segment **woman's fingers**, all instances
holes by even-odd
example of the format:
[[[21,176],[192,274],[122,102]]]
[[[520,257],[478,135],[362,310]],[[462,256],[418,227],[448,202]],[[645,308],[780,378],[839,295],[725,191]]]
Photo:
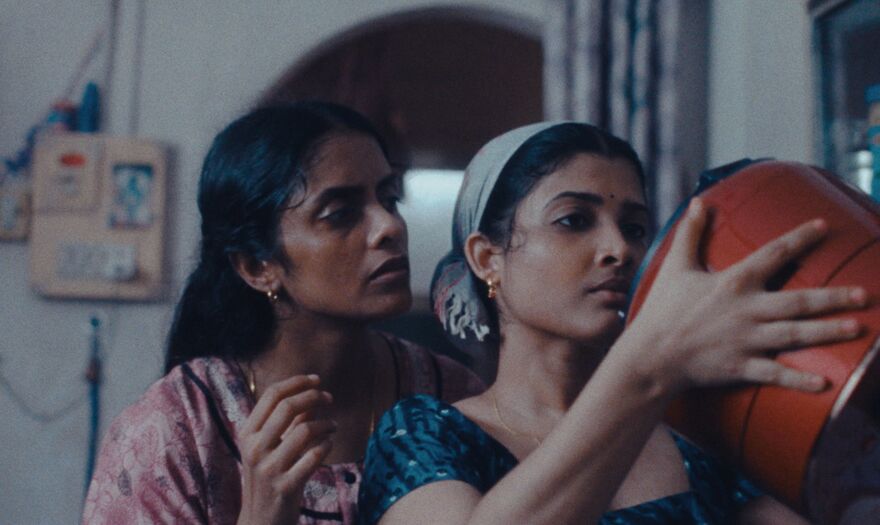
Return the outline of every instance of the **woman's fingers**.
[[[290,427],[289,431],[285,432],[279,445],[272,451],[267,459],[268,463],[276,465],[279,472],[287,470],[306,453],[309,448],[314,447],[317,443],[327,439],[337,430],[337,424],[331,420],[315,420],[306,422]]]
[[[280,401],[293,395],[311,388],[316,388],[320,382],[317,375],[296,375],[270,385],[260,397],[244,426],[243,432],[248,433],[259,432],[274,409]]]
[[[767,323],[756,328],[753,334],[752,344],[757,348],[764,350],[785,350],[827,344],[852,339],[858,336],[861,331],[861,326],[855,319],[834,319],[830,320],[806,320],[782,321]]]
[[[328,437],[311,445],[305,452],[288,470],[279,481],[284,486],[294,488],[299,487],[303,487],[313,473],[324,461],[332,449],[332,443]]]
[[[296,426],[294,425],[300,424],[308,420],[313,419],[313,413],[307,410],[298,414],[292,421],[291,426]]]
[[[279,401],[259,433],[259,442],[263,448],[273,448],[281,438],[282,434],[291,426],[299,415],[313,410],[320,407],[329,405],[332,401],[332,395],[328,392],[311,389],[286,398]]]
[[[770,359],[764,358],[752,358],[745,361],[741,367],[739,380],[776,386],[810,392],[820,392],[827,386],[827,379],[819,375],[790,368]]]
[[[284,515],[296,522],[305,483],[318,466],[323,462],[332,447],[328,437],[336,430],[336,423],[325,419],[312,419],[317,410],[333,402],[330,392],[318,390],[319,378],[315,375],[304,376],[294,376],[274,384],[265,390],[242,429],[239,448],[241,452],[243,509],[264,513],[267,505],[275,517]]]
[[[667,259],[680,268],[686,268],[695,269],[699,267],[699,249],[708,220],[707,212],[701,199],[695,197],[690,202],[685,215],[679,223],[672,241]]]
[[[758,301],[754,311],[758,319],[769,321],[810,317],[826,313],[864,307],[867,303],[868,295],[864,288],[858,287],[836,287],[832,288],[788,290],[768,293]]]
[[[742,275],[748,282],[759,282],[762,286],[775,274],[795,258],[803,254],[820,241],[827,233],[827,223],[821,219],[814,219],[769,242],[729,269],[735,274]]]

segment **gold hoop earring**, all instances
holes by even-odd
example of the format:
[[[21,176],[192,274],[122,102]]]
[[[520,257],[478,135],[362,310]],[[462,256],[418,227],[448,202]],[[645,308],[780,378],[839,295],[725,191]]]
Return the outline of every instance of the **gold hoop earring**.
[[[495,299],[497,295],[497,284],[492,278],[488,278],[486,282],[488,289],[488,295],[487,293],[489,299]]]
[[[273,290],[269,289],[271,290],[266,291],[266,295],[269,301],[274,304],[278,302],[279,298],[278,293]]]

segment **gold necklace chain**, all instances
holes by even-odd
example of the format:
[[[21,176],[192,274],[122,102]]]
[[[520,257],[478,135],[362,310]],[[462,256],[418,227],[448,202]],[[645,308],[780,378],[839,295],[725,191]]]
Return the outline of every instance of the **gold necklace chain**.
[[[490,393],[493,403],[495,414],[499,422],[507,432],[516,437],[526,437],[531,439],[536,445],[541,445],[542,439],[531,434],[516,431],[509,426],[507,424],[502,417],[499,408],[497,401],[497,398],[494,391],[490,389]]]
[[[370,398],[369,402],[370,410],[370,419],[367,437],[368,439],[373,433],[375,429],[376,418],[375,401],[375,393],[377,386],[377,382],[378,370],[376,352],[372,352],[371,360],[372,384],[370,391]],[[370,348],[372,349],[372,344]]]
[[[253,400],[256,404],[256,393],[257,389],[254,372],[250,360],[245,364],[235,358],[235,363],[245,380],[245,385]]]
[[[368,437],[374,433],[376,421],[375,394],[377,387],[378,368],[375,356],[372,356],[371,362],[372,376],[372,385],[370,389],[370,397],[369,401],[370,415],[368,433]],[[257,388],[254,371],[250,362],[244,365],[237,360],[236,363],[246,379],[246,386],[253,399],[255,403],[257,400]]]
[[[252,365],[248,362],[247,369],[247,385],[248,389],[254,400],[255,403],[257,399],[257,388],[255,378],[255,374]]]

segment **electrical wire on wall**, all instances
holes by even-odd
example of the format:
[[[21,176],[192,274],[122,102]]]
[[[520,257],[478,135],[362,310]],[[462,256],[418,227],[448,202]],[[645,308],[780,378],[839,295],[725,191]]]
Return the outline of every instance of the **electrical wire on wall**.
[[[23,147],[13,155],[3,158],[3,165],[0,171],[0,185],[4,179],[26,171],[30,164],[32,152],[38,135],[46,127],[56,123],[56,116],[59,120],[62,117],[52,114],[58,111],[57,103],[49,106],[41,116],[37,123],[32,126],[27,133]],[[70,101],[76,88],[81,85],[85,74],[104,44],[107,33],[106,28],[102,26],[96,30],[80,62],[73,72],[70,79],[56,101]]]
[[[85,480],[85,492],[87,493],[93,471],[96,458],[99,427],[100,429],[100,395],[102,363],[100,336],[101,322],[97,315],[92,315],[90,319],[91,332],[90,339],[90,358],[86,373],[86,380],[89,384],[90,424]]]
[[[0,241],[35,239],[29,221],[20,221],[18,217],[31,217],[32,177],[34,148],[40,139],[55,133],[88,133],[100,131],[135,135],[138,129],[142,79],[143,40],[145,25],[145,1],[106,0],[109,12],[106,20],[99,24],[70,75],[62,78],[68,82],[63,85],[58,97],[26,133],[18,150],[8,155],[0,155],[0,188],[8,194],[13,182],[19,185],[28,205],[4,206],[5,200],[0,201]],[[102,419],[103,353],[114,346],[106,338],[108,327],[115,327],[119,304],[110,303],[105,305],[111,318],[106,320],[104,312],[88,314],[88,357],[84,367],[84,386],[76,376],[75,383],[66,387],[58,407],[27,392],[9,358],[0,361],[0,400],[5,399],[27,419],[43,424],[55,423],[76,413],[77,420],[83,415],[84,405],[88,406],[88,439],[85,459],[84,482],[87,493],[97,458]],[[11,223],[9,209],[14,212],[16,230],[4,237],[4,224]],[[105,116],[112,112],[101,110],[113,108],[114,129],[107,129]],[[81,103],[75,104],[72,98],[84,87]],[[111,84],[117,84],[116,95],[110,105]],[[42,107],[41,100],[30,101],[33,107]]]
[[[57,409],[49,411],[40,410],[33,407],[19,394],[0,368],[0,388],[25,416],[39,423],[51,423],[64,417],[79,408],[86,400],[88,396],[87,391],[75,397],[65,405]]]
[[[34,421],[43,424],[53,423],[76,411],[87,401],[89,402],[89,432],[87,462],[86,463],[85,490],[87,490],[93,471],[97,451],[98,435],[100,424],[100,391],[102,379],[102,355],[101,332],[103,323],[99,314],[91,314],[89,321],[89,358],[83,376],[84,381],[88,384],[87,390],[76,396],[70,401],[59,408],[52,410],[43,410],[35,408],[17,390],[0,366],[0,388],[23,414]]]
[[[5,199],[0,205],[0,240],[25,240],[28,236],[28,219],[22,221],[19,214],[29,214],[32,157],[36,143],[44,133],[71,132],[89,133],[98,131],[100,124],[100,106],[98,84],[106,94],[111,82],[114,51],[117,43],[119,0],[108,0],[108,19],[97,27],[58,97],[27,132],[19,150],[10,155],[0,156],[0,189],[6,186],[6,193],[0,192],[0,197],[8,197],[10,187],[20,189],[23,205],[16,200],[14,208]],[[25,417],[41,424],[54,423],[81,409],[88,402],[89,407],[87,455],[85,467],[85,488],[87,492],[96,459],[101,417],[100,410],[102,375],[102,331],[107,323],[102,321],[103,315],[92,313],[89,317],[89,356],[84,373],[85,389],[65,398],[70,399],[60,407],[49,410],[38,408],[29,396],[20,394],[8,366],[0,360],[0,390]],[[104,58],[102,78],[97,82],[89,80],[95,63],[103,53]],[[82,102],[78,106],[72,102],[75,92],[84,87]]]

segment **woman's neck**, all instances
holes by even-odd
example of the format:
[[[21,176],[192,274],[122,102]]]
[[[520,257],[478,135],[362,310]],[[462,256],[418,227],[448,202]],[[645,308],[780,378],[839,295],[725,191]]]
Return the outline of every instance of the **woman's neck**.
[[[507,325],[504,329],[499,357],[498,373],[493,388],[495,396],[505,400],[506,404],[518,407],[525,415],[529,413],[561,417],[572,404],[603,359],[607,349],[595,347],[561,338],[520,325]]]
[[[259,394],[270,384],[299,374],[317,374],[321,379],[321,388],[333,394],[336,406],[344,405],[356,398],[357,391],[361,386],[358,381],[365,376],[364,370],[370,370],[373,362],[372,341],[366,324],[347,321],[293,317],[279,320],[275,337],[270,346],[248,364],[253,370]]]
[[[279,321],[275,340],[270,347],[250,363],[255,376],[258,397],[271,384],[297,374],[317,374],[321,377],[320,388],[333,394],[333,402],[328,406],[310,411],[311,418],[335,420],[339,428],[333,439],[333,449],[325,459],[326,463],[348,463],[362,459],[368,437],[378,416],[396,400],[395,375],[391,352],[383,351],[383,345],[387,345],[381,335],[368,329],[365,323],[322,319],[304,321],[300,316]]]

